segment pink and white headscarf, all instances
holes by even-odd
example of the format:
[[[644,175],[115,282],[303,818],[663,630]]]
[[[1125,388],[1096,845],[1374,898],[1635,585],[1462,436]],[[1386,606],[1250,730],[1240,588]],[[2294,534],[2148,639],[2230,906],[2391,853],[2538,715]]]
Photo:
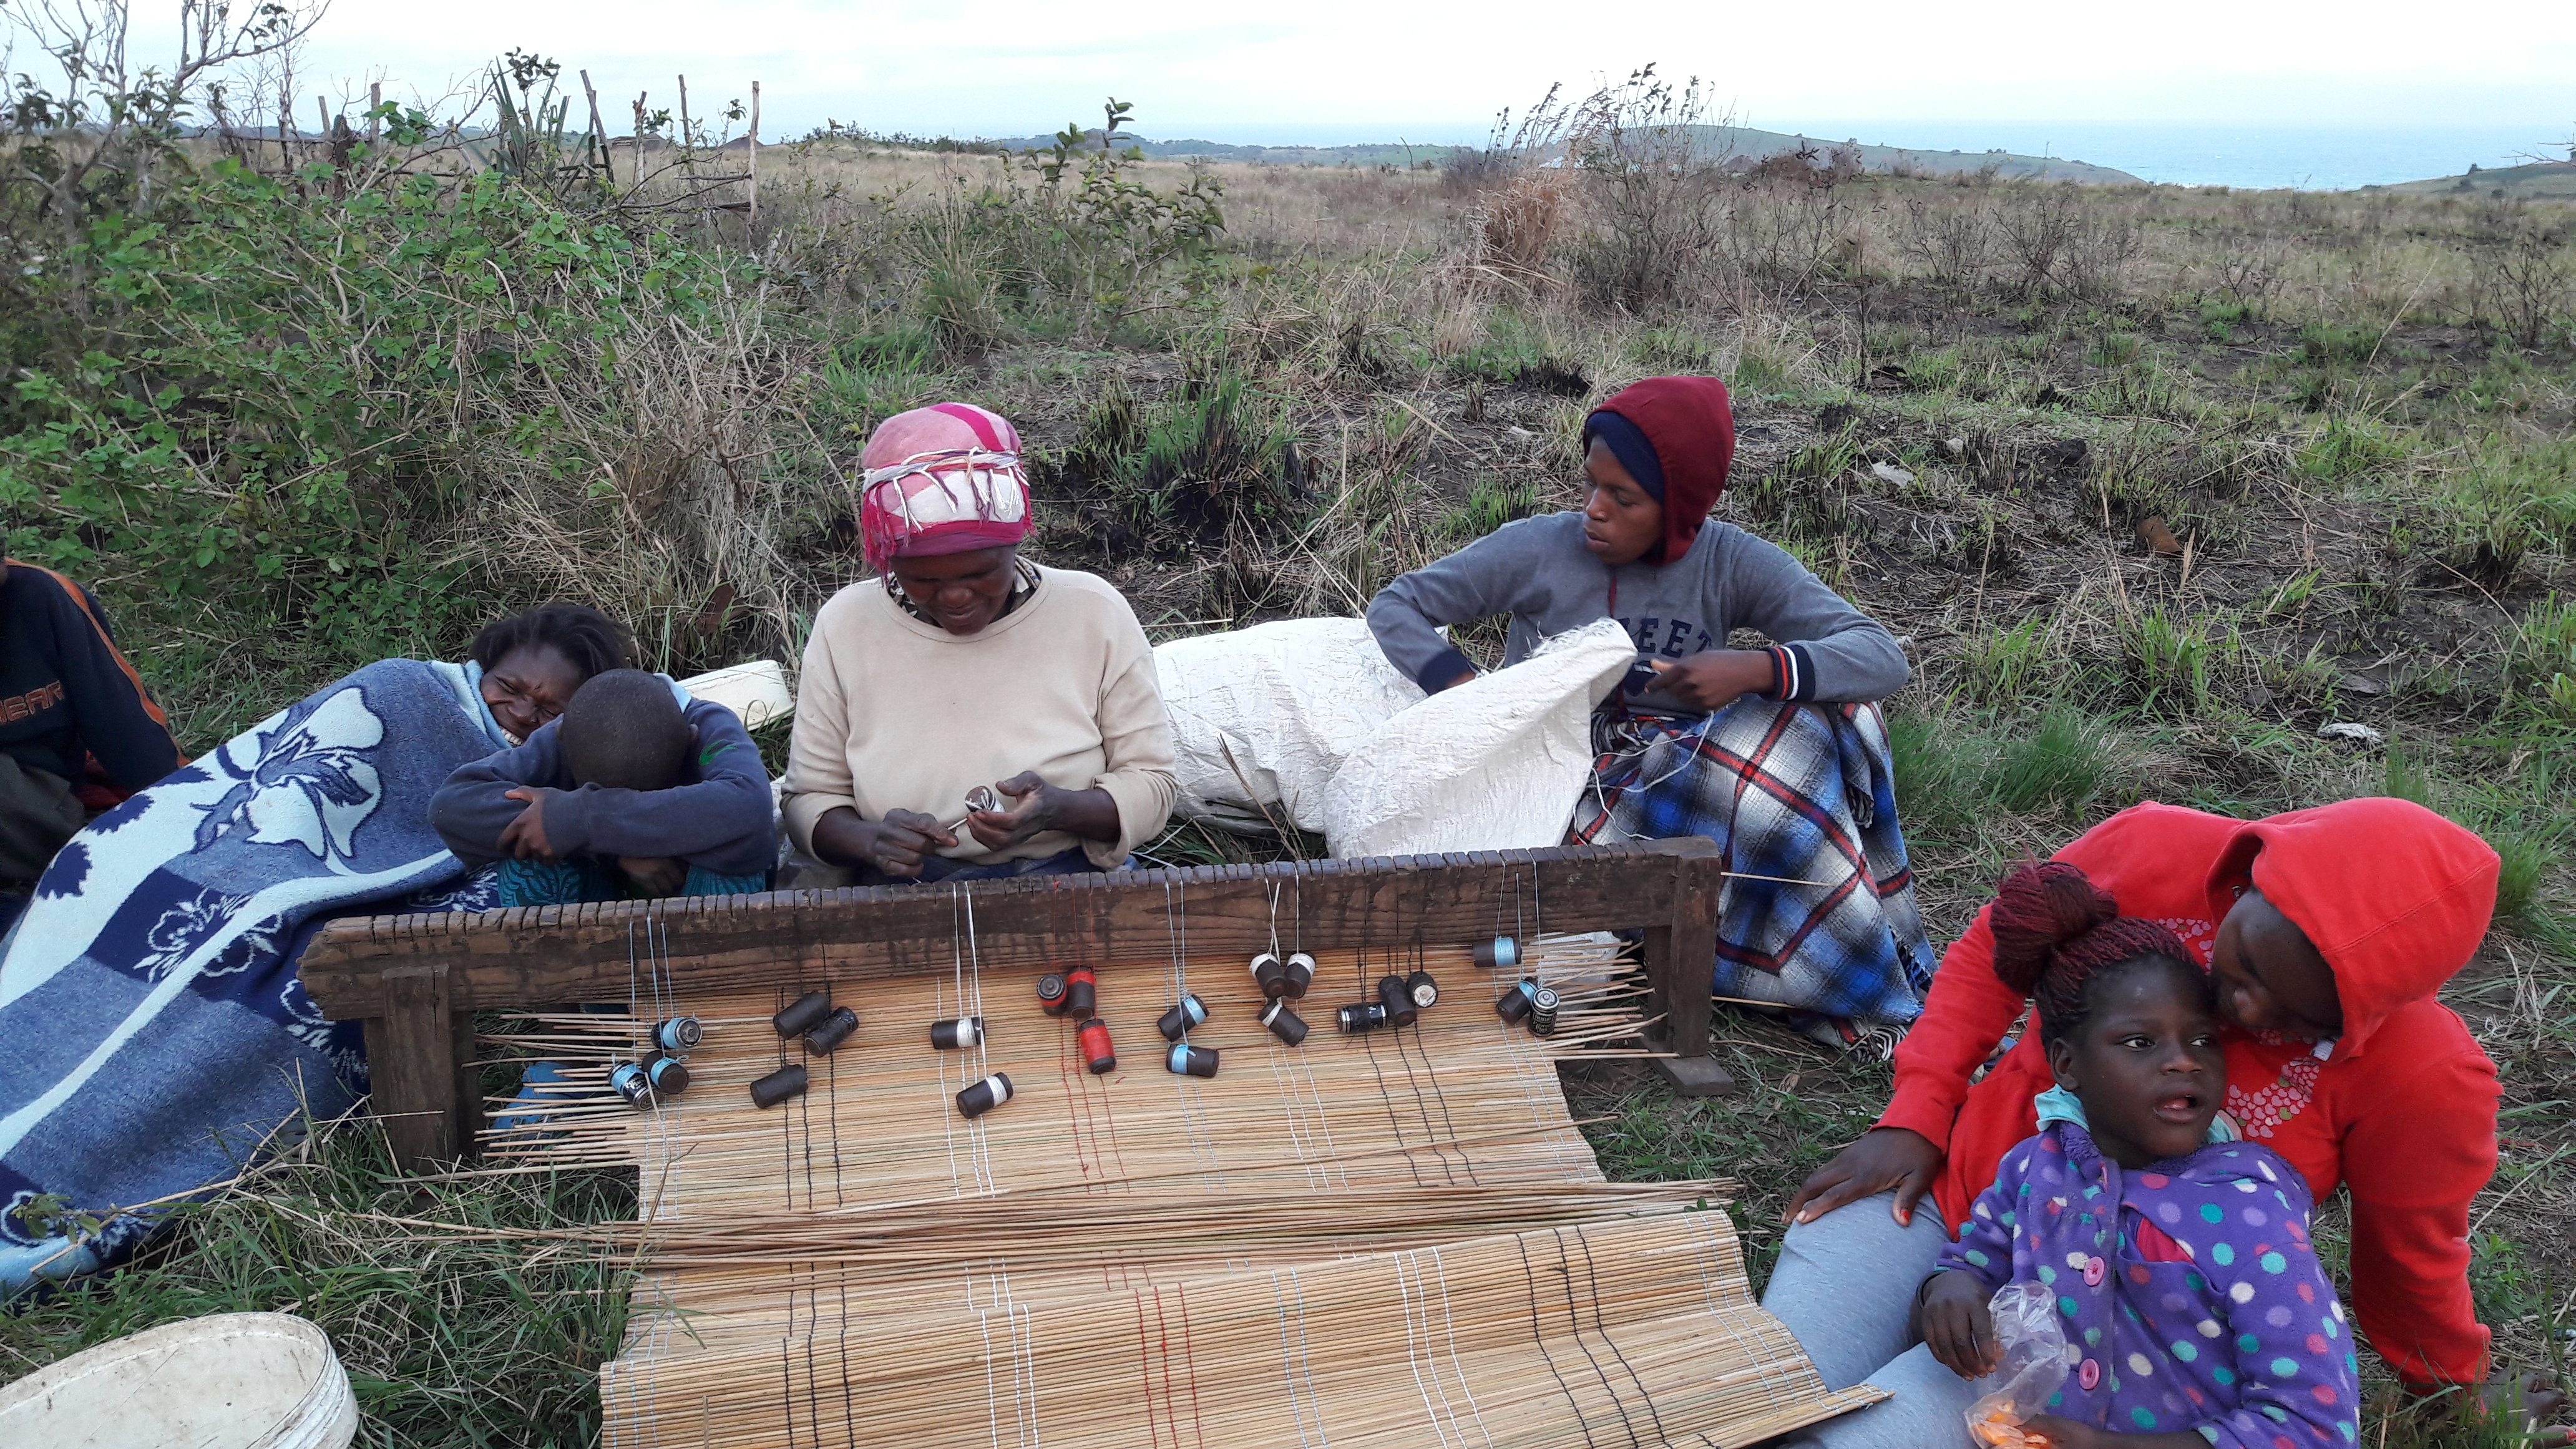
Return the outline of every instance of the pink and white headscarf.
[[[985,408],[958,402],[947,402],[900,413],[876,428],[862,453],[861,535],[866,563],[882,573],[897,556],[934,555],[1019,544],[1031,528],[1030,492],[1018,434],[1010,422]]]

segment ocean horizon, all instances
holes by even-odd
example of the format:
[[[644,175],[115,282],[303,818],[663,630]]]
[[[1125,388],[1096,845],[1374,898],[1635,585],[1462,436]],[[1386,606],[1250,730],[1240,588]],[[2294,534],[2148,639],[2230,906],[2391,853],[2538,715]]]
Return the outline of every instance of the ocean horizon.
[[[1931,150],[1983,151],[1993,149],[2086,162],[2128,172],[2145,181],[2180,185],[2343,190],[2461,174],[2473,163],[2485,169],[2524,164],[2537,157],[2564,161],[2576,120],[2558,125],[2356,126],[2295,126],[2264,123],[2170,123],[2111,121],[1755,119],[1741,124],[1821,138]]]

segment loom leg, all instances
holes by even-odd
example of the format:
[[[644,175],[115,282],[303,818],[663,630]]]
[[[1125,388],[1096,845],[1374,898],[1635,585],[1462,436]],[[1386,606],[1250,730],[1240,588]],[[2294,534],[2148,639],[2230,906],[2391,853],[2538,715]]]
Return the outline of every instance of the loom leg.
[[[1730,1072],[1711,1055],[1658,1057],[1651,1059],[1658,1073],[1678,1097],[1708,1097],[1734,1094],[1739,1085]]]
[[[461,1076],[456,1058],[457,1035],[452,1019],[445,963],[389,969],[382,976],[386,1015],[365,1020],[375,1114],[383,1121],[397,1169],[415,1173],[459,1156],[464,1139],[459,1132]]]

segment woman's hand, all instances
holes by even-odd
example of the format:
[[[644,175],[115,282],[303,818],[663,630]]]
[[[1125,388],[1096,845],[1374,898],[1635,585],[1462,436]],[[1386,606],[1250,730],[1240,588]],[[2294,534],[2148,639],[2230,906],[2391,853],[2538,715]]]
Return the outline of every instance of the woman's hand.
[[[1063,832],[1088,840],[1116,840],[1121,833],[1116,803],[1105,789],[1069,790],[1047,784],[1032,770],[997,784],[998,793],[1017,802],[1007,811],[975,811],[966,818],[967,829],[989,850],[1003,850],[1042,833]]]
[[[1806,1223],[1846,1205],[1891,1190],[1897,1194],[1892,1213],[1900,1226],[1909,1225],[1915,1208],[1936,1180],[1946,1157],[1942,1149],[1917,1132],[1901,1128],[1875,1128],[1864,1135],[1811,1175],[1792,1197],[1785,1216],[1792,1221]]]
[[[2060,1416],[2042,1414],[2025,1421],[2020,1427],[2026,1435],[2053,1449],[2114,1449],[2118,1441],[2103,1431]]]
[[[1975,1276],[1959,1271],[1943,1271],[1928,1279],[1919,1311],[1920,1334],[1935,1358],[1963,1379],[1977,1379],[1993,1372],[2000,1360],[1990,1308],[1990,1293]]]
[[[545,832],[543,813],[545,802],[558,792],[544,787],[518,787],[505,792],[504,798],[524,802],[527,806],[503,831],[498,842],[500,852],[516,859],[554,861],[556,857]]]
[[[1720,649],[1701,652],[1678,660],[1653,659],[1649,662],[1656,675],[1655,687],[1693,710],[1713,710],[1721,708],[1746,694],[1770,689],[1774,682],[1774,661],[1769,651]]]
[[[919,874],[925,857],[957,843],[956,837],[929,815],[903,810],[890,811],[882,821],[867,821],[845,805],[826,812],[814,825],[812,838],[815,856],[829,864],[844,866],[867,866],[889,876],[908,878]]]

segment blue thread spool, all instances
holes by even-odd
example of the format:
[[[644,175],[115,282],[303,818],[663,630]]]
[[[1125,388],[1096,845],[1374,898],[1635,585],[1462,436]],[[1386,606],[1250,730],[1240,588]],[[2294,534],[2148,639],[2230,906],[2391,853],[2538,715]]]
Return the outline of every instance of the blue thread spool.
[[[967,1017],[934,1022],[930,1029],[930,1043],[936,1050],[968,1050],[981,1046],[984,1040],[982,1017]]]
[[[1540,1037],[1550,1037],[1556,1029],[1560,995],[1552,988],[1539,985],[1532,994],[1531,1007],[1528,1020],[1531,1033]]]
[[[1185,993],[1180,1001],[1166,1011],[1157,1022],[1157,1030],[1169,1042],[1180,1042],[1188,1031],[1204,1023],[1210,1014],[1203,1000],[1194,993]]]
[[[1476,965],[1486,969],[1505,970],[1516,969],[1521,963],[1520,945],[1514,937],[1498,936],[1489,941],[1478,942],[1473,949],[1473,959]]]
[[[649,1110],[654,1104],[654,1093],[650,1079],[639,1064],[625,1063],[615,1067],[610,1074],[609,1083],[613,1090],[632,1107],[638,1110]]]
[[[675,1097],[687,1089],[691,1080],[691,1075],[683,1062],[676,1057],[659,1056],[645,1064],[645,1074],[656,1097],[665,1100]]]
[[[652,1038],[655,1044],[665,1052],[678,1053],[693,1049],[703,1041],[703,1025],[693,1014],[664,1020],[653,1029]]]
[[[1167,1069],[1174,1074],[1203,1078],[1212,1078],[1218,1073],[1219,1055],[1216,1050],[1181,1043],[1173,1046],[1167,1058]]]
[[[1388,1013],[1385,1005],[1375,1002],[1362,1002],[1337,1008],[1336,1023],[1340,1032],[1357,1034],[1378,1029],[1388,1024]]]
[[[1259,1021],[1279,1040],[1292,1047],[1301,1045],[1309,1031],[1307,1024],[1293,1012],[1284,1000],[1271,1002],[1260,1015]]]
[[[853,1034],[859,1025],[853,1009],[845,1006],[835,1010],[805,1034],[806,1049],[812,1056],[827,1056]]]
[[[1377,995],[1385,1010],[1388,1025],[1398,1029],[1414,1024],[1420,1009],[1403,979],[1390,974],[1381,978],[1377,986]]]
[[[1284,977],[1283,996],[1291,1000],[1303,999],[1316,975],[1317,963],[1312,955],[1301,950],[1290,953],[1283,964]]]
[[[956,1094],[956,1102],[961,1115],[970,1120],[1011,1099],[1015,1092],[1007,1074],[995,1073]]]
[[[1439,996],[1437,983],[1427,970],[1418,969],[1409,975],[1406,981],[1407,991],[1417,1008],[1427,1009],[1435,1004]]]
[[[750,1093],[756,1106],[763,1109],[773,1107],[790,1098],[805,1093],[809,1085],[808,1072],[802,1064],[790,1063],[750,1084]]]
[[[818,990],[807,992],[790,1005],[774,1015],[773,1024],[781,1040],[797,1037],[825,1018],[831,1011],[828,992]]]
[[[1514,985],[1496,1001],[1495,1008],[1499,1017],[1506,1023],[1517,1024],[1530,1016],[1534,1002],[1534,994],[1540,988],[1537,980],[1525,978]]]

